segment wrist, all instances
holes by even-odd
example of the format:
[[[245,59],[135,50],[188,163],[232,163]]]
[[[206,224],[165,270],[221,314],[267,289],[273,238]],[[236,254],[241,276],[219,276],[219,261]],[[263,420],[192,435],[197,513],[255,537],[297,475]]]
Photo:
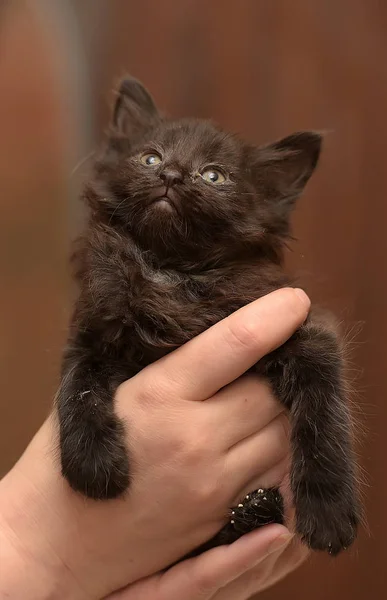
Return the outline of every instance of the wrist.
[[[0,483],[0,598],[6,597],[12,600],[90,600],[89,596],[80,588],[71,571],[63,560],[60,545],[55,542],[63,540],[62,532],[58,530],[53,511],[54,507],[49,505],[51,498],[42,494],[39,488],[39,476],[42,465],[37,463],[31,477],[26,475],[22,464],[18,463]]]
[[[15,533],[9,530],[7,525],[1,520],[0,525],[0,598],[9,598],[9,600],[19,600],[23,599],[34,600],[68,600],[75,598],[81,600],[81,596],[74,596],[74,588],[68,585],[67,578],[59,565],[53,565],[53,561],[47,560],[39,554],[32,555],[26,547],[22,547],[19,540],[15,538]]]

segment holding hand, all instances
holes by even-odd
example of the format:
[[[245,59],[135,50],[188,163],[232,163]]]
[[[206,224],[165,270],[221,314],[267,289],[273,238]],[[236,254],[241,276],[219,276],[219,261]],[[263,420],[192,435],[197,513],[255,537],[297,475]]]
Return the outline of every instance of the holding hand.
[[[128,421],[128,445],[134,469],[130,492],[123,498],[102,502],[87,499],[71,490],[62,477],[55,452],[56,436],[55,424],[51,418],[42,427],[18,463],[0,484],[0,505],[1,563],[7,576],[1,583],[0,592],[10,592],[10,598],[98,599],[166,567],[214,535],[226,522],[229,508],[247,493],[258,486],[269,486],[279,484],[286,474],[288,450],[287,419],[263,382],[249,375],[235,381],[263,356],[285,341],[305,319],[309,308],[307,297],[285,288],[256,301],[240,310],[169,355],[145,369],[119,388],[116,398],[116,410],[121,418]],[[214,577],[223,577],[238,548],[236,544],[226,548],[220,548],[176,567],[161,577],[168,577],[174,573],[184,578],[185,567],[209,574],[214,565]],[[250,558],[259,559],[265,544],[287,530],[278,525],[264,531],[255,533],[238,542],[241,555],[240,569],[250,568]]]
[[[183,562],[164,573],[155,575],[139,581],[125,589],[110,596],[105,600],[183,600],[245,600],[273,585],[299,566],[306,558],[309,551],[301,542],[293,538],[285,528],[279,525],[270,525],[243,537],[229,546],[224,546],[213,549],[200,556]]]

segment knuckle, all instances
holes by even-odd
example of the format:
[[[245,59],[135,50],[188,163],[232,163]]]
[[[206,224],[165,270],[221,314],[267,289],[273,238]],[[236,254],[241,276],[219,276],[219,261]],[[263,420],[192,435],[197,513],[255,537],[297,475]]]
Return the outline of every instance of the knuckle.
[[[195,593],[195,597],[199,600],[203,598],[208,598],[210,594],[216,592],[218,587],[216,584],[215,578],[213,574],[207,571],[197,571],[194,579]]]
[[[114,406],[118,416],[124,418],[127,416],[129,408],[129,402],[132,407],[132,395],[130,389],[130,381],[125,381],[124,383],[120,384],[115,393],[114,400]]]
[[[208,458],[208,449],[209,445],[207,435],[202,432],[197,432],[196,435],[187,435],[183,440],[182,446],[184,458],[184,462],[188,465],[197,465],[201,463]]]
[[[165,460],[173,464],[181,462],[181,457],[185,457],[186,453],[186,442],[183,436],[179,435],[174,432],[171,432],[171,435],[165,435],[165,433],[169,433],[165,430],[164,434],[159,436],[159,441],[158,445],[159,449],[163,456]]]
[[[146,405],[155,403],[165,399],[170,395],[170,387],[164,377],[161,376],[156,373],[152,374],[151,367],[146,367],[137,377],[138,377],[137,396],[139,402]]]
[[[232,347],[240,347],[243,349],[250,349],[255,347],[259,341],[259,337],[257,330],[256,322],[250,321],[246,319],[242,322],[241,320],[235,321],[230,319],[226,336],[229,342]]]
[[[203,474],[203,477],[198,481],[196,481],[192,487],[192,494],[194,497],[198,506],[204,507],[211,506],[214,511],[217,507],[219,498],[222,495],[217,484],[217,480],[209,474]]]

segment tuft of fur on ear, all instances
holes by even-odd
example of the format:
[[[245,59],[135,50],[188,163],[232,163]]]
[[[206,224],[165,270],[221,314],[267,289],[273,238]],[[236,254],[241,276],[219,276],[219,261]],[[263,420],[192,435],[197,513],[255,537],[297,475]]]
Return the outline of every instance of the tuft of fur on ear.
[[[151,95],[139,81],[131,77],[127,77],[122,80],[118,90],[118,94],[113,113],[113,127],[119,133],[123,134],[133,140],[144,134],[148,130],[154,126],[160,118],[159,113]]]
[[[258,188],[265,200],[277,205],[283,215],[287,217],[312,174],[318,162],[322,144],[322,134],[312,131],[300,131],[273,143],[260,147],[255,150],[253,169]]]

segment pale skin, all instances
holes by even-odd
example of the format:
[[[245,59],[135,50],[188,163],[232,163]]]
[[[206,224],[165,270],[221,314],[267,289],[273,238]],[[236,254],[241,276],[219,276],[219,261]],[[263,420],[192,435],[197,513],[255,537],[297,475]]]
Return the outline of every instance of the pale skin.
[[[99,600],[109,596],[110,600],[179,600],[242,600],[274,583],[296,567],[306,557],[306,551],[284,526],[273,525],[248,535],[230,546],[212,550],[199,557],[182,562],[165,573],[157,573],[215,534],[226,521],[229,508],[255,488],[280,484],[286,497],[286,477],[289,457],[288,420],[282,408],[272,396],[265,382],[244,373],[263,356],[284,342],[305,320],[310,306],[308,298],[301,292],[285,288],[248,305],[120,386],[116,396],[116,410],[127,426],[133,477],[129,492],[121,499],[97,503],[73,492],[62,478],[55,453],[56,425],[53,416],[45,422],[19,461],[0,484],[0,598],[39,600]]]

